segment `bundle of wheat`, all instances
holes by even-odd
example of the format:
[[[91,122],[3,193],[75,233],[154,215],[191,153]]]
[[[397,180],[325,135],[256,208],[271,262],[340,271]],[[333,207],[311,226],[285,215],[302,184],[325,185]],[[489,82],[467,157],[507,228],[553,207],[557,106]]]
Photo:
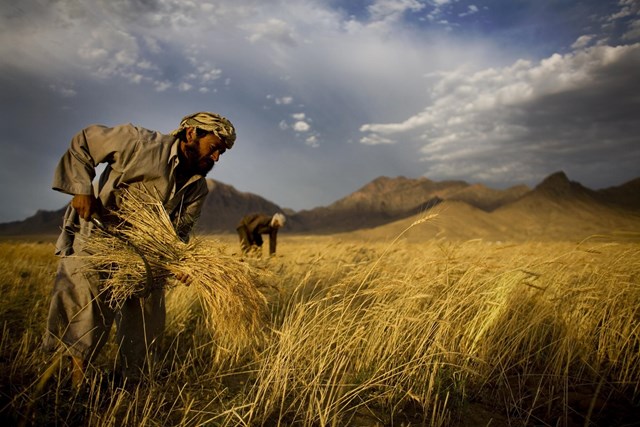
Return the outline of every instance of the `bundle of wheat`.
[[[184,243],[178,236],[173,224],[162,204],[146,192],[128,190],[122,193],[120,208],[114,215],[117,219],[109,230],[96,230],[86,244],[89,264],[105,278],[102,283],[105,299],[116,308],[129,298],[143,295],[148,292],[147,275],[151,273],[153,281],[152,287],[168,289],[184,282],[195,288],[201,302],[205,320],[211,331],[226,348],[234,352],[260,343],[264,338],[267,315],[267,302],[265,297],[254,285],[256,270],[239,259],[226,253],[223,245],[196,238]],[[147,266],[143,260],[141,253],[146,258]],[[187,279],[182,282],[175,277]]]

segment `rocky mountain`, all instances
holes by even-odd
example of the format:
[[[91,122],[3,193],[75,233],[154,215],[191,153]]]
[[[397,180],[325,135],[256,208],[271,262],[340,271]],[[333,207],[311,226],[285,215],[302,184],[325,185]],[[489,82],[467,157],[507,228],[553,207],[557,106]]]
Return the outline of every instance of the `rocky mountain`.
[[[474,239],[519,241],[534,240],[565,240],[578,241],[591,238],[637,241],[640,236],[640,210],[634,202],[640,197],[640,192],[635,181],[601,191],[594,191],[568,179],[564,173],[558,172],[549,176],[533,189],[512,202],[505,204],[490,212],[482,210],[467,203],[450,199],[443,202],[428,213],[438,213],[435,218],[406,232],[405,238],[415,241],[433,238],[468,240]],[[421,214],[368,230],[360,230],[347,234],[359,239],[388,239],[396,236],[425,214]]]
[[[620,206],[621,207],[632,210],[640,211],[640,178],[637,178],[621,185],[599,190],[596,192],[601,200],[612,205]]]
[[[522,185],[503,190],[494,190],[479,184],[472,185],[463,181],[446,181],[436,182],[423,177],[419,179],[379,177],[358,190],[326,207],[322,207],[295,213],[292,218],[296,231],[323,233],[331,233],[373,227],[423,212],[446,200],[455,200],[463,202],[484,211],[491,211],[516,200],[531,189]]]
[[[455,238],[525,239],[545,235],[555,236],[586,235],[620,229],[640,231],[640,178],[615,187],[599,190],[592,190],[568,179],[562,171],[549,176],[533,189],[523,186],[516,186],[503,190],[492,189],[480,184],[470,184],[463,181],[433,181],[426,178],[379,177],[347,196],[327,206],[298,212],[284,211],[288,219],[286,233],[311,233],[318,234],[341,233],[363,230],[362,236],[387,227],[386,233],[393,233],[393,227],[406,227],[407,221],[412,221],[428,212],[441,212],[428,235]],[[255,194],[238,191],[232,186],[218,181],[208,180],[210,191],[204,206],[198,228],[200,233],[234,233],[235,226],[243,215],[253,212],[275,213],[283,211],[281,207]],[[39,211],[33,216],[22,221],[0,224],[0,235],[57,234],[64,209],[56,211]]]
[[[208,233],[235,232],[235,227],[243,216],[249,213],[260,212],[271,214],[283,211],[279,206],[257,195],[250,193],[237,191],[233,186],[209,179],[208,180],[209,193],[202,210],[201,217],[198,223],[198,231]]]
[[[58,232],[66,207],[54,211],[38,210],[34,215],[23,220],[4,223],[0,223],[0,236],[40,235],[54,234]]]
[[[448,197],[447,199],[464,202],[486,212],[490,212],[500,207],[516,201],[530,191],[530,188],[525,185],[520,185],[511,187],[505,190],[498,190],[486,187],[482,184],[474,184],[466,187]]]

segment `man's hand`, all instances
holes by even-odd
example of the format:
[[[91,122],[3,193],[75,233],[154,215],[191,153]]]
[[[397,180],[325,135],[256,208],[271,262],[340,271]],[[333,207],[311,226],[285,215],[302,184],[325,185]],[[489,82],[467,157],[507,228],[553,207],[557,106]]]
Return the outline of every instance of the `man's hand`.
[[[80,217],[86,221],[89,221],[92,215],[93,214],[99,212],[99,203],[95,196],[91,194],[92,195],[75,195],[71,201],[71,205],[77,212]]]

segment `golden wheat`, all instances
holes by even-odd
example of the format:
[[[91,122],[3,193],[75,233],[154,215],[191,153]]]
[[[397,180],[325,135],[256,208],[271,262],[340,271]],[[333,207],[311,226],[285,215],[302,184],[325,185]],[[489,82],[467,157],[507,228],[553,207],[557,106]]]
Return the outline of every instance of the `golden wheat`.
[[[434,426],[483,425],[622,425],[634,422],[640,391],[640,246],[628,243],[509,243],[430,241],[414,244],[402,238],[391,245],[339,237],[284,235],[280,241],[279,256],[236,266],[250,276],[256,270],[272,273],[256,275],[254,282],[268,297],[273,333],[266,337],[264,351],[253,353],[240,363],[220,365],[208,342],[211,328],[206,326],[195,282],[190,288],[172,283],[168,296],[168,345],[161,363],[164,381],[143,383],[127,391],[114,386],[105,375],[116,356],[118,348],[108,348],[89,372],[89,396],[69,394],[62,368],[40,395],[34,391],[45,365],[38,350],[47,297],[56,267],[51,245],[0,244],[4,277],[0,353],[6,363],[2,364],[4,413],[33,414],[26,424],[51,422],[97,426],[120,424],[189,426],[206,425],[427,425]],[[216,238],[200,241],[208,256],[221,249]],[[142,268],[137,279],[145,280]],[[127,258],[138,258],[128,250]]]
[[[254,285],[258,271],[236,257],[226,253],[225,246],[218,242],[194,238],[184,243],[176,233],[172,222],[161,203],[145,192],[123,191],[120,209],[116,213],[119,223],[110,231],[97,231],[86,241],[87,261],[106,278],[103,282],[104,294],[111,304],[117,307],[127,299],[144,293],[147,289],[147,272],[141,254],[146,258],[153,278],[153,287],[170,289],[182,283],[176,277],[194,288],[201,304],[204,318],[222,349],[238,357],[245,351],[259,345],[264,339],[267,317],[265,296]]]

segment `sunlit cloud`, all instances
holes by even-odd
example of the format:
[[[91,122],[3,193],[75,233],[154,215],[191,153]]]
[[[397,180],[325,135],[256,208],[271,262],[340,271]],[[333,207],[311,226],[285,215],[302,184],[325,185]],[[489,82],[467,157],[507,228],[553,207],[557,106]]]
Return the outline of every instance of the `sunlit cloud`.
[[[303,120],[299,120],[294,123],[292,127],[297,132],[308,132],[311,128],[309,124]]]
[[[640,69],[640,44],[619,47],[599,46],[578,50],[565,55],[555,54],[536,63],[521,60],[508,67],[487,69],[472,73],[455,71],[442,74],[440,79],[431,90],[432,103],[422,111],[399,123],[372,123],[361,126],[361,132],[369,133],[359,141],[367,145],[391,142],[400,139],[411,139],[425,142],[421,149],[423,161],[428,165],[427,174],[454,177],[462,170],[473,179],[498,181],[509,175],[513,179],[525,179],[535,162],[575,162],[576,150],[605,154],[614,146],[627,147],[631,141],[620,137],[620,125],[638,127],[629,115],[637,93],[636,75],[625,73],[625,69]],[[634,88],[628,93],[619,92],[614,102],[610,96],[621,87]],[[497,166],[505,161],[514,168],[507,175],[505,168]],[[603,115],[602,108],[605,104],[610,110]],[[488,169],[497,171],[495,176],[489,176]],[[602,146],[603,140],[609,141],[607,149]]]
[[[283,45],[296,46],[297,42],[293,29],[284,21],[277,19],[269,19],[268,21],[247,26],[253,33],[248,36],[248,40],[253,43],[263,40]]]

